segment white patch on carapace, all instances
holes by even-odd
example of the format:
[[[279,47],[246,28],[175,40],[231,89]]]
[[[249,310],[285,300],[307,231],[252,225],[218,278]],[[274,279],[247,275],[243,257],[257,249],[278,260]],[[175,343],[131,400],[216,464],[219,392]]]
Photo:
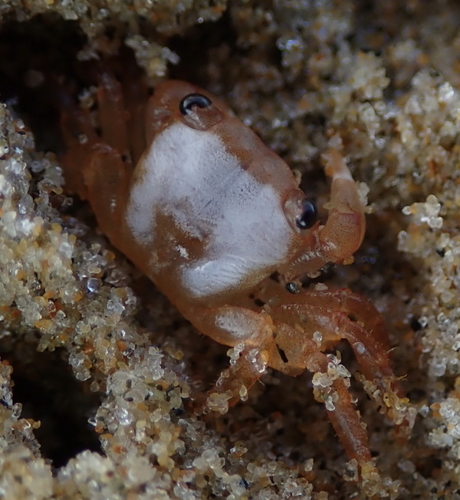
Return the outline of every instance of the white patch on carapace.
[[[155,240],[155,214],[160,213],[170,216],[178,228],[190,237],[201,241],[205,251],[202,259],[182,265],[182,279],[191,296],[202,297],[215,294],[236,286],[250,274],[281,264],[287,257],[292,232],[283,212],[281,200],[273,187],[260,182],[242,168],[238,158],[228,152],[223,141],[213,133],[195,130],[181,123],[177,123],[162,131],[154,140],[144,160],[143,173],[132,187],[126,217],[133,234],[141,244],[166,244]],[[180,245],[187,246],[182,240]]]

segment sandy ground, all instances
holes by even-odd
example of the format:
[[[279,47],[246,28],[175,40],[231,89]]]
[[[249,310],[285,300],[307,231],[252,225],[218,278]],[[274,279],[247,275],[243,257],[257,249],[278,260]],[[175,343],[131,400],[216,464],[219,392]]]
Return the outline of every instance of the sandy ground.
[[[385,497],[405,499],[460,499],[460,333],[459,145],[460,103],[460,5],[453,1],[282,1],[109,1],[4,1],[0,6],[0,88],[4,102],[0,109],[0,369],[0,499],[268,499],[311,498],[316,500]],[[46,73],[52,66],[60,75],[71,76],[74,62],[118,52],[123,45],[131,48],[153,84],[168,76],[192,80],[225,99],[245,123],[253,127],[267,144],[303,175],[302,187],[323,202],[329,191],[319,157],[330,146],[338,147],[350,163],[355,179],[368,187],[368,232],[353,265],[330,271],[329,283],[349,287],[373,300],[385,318],[392,342],[394,368],[418,414],[411,439],[406,445],[394,441],[391,424],[381,416],[358,382],[352,384],[382,478],[356,484],[349,461],[328,422],[323,407],[313,399],[310,373],[293,379],[270,370],[245,401],[217,419],[197,419],[185,405],[191,393],[208,387],[225,365],[227,349],[198,334],[100,233],[88,206],[65,195],[62,174],[54,152],[53,117],[46,100]],[[352,371],[357,368],[348,346],[342,345],[343,363]]]

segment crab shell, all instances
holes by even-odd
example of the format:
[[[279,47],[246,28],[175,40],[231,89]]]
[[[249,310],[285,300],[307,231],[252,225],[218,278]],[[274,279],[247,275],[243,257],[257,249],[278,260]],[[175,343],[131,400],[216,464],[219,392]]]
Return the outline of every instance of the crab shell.
[[[150,262],[136,262],[163,290],[178,289],[189,299],[208,302],[223,295],[227,297],[252,288],[275,271],[288,268],[290,263],[306,255],[303,249],[311,250],[311,240],[319,224],[315,224],[310,231],[302,231],[295,222],[301,213],[305,195],[298,187],[292,171],[282,159],[267,148],[256,134],[239,120],[225,103],[203,90],[183,81],[170,81],[159,85],[147,107],[147,149],[136,166],[131,183],[126,211],[126,223],[136,242],[142,247],[150,249]],[[192,106],[185,114],[181,107],[184,96],[202,95],[209,100],[206,107]]]

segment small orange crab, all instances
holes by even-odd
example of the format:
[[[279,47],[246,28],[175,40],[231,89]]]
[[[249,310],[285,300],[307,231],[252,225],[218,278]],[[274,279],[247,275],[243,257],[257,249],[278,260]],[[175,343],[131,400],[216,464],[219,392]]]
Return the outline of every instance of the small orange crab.
[[[306,369],[314,373],[315,398],[325,403],[327,414],[349,456],[362,466],[371,460],[367,435],[349,391],[349,373],[335,358],[324,353],[344,338],[350,343],[366,380],[367,389],[397,425],[410,430],[413,418],[389,362],[387,334],[380,314],[368,300],[346,289],[331,290],[321,286],[309,291],[298,286],[300,276],[317,276],[325,264],[349,261],[362,242],[365,229],[365,216],[355,183],[343,158],[334,150],[325,155],[326,173],[332,180],[329,217],[324,225],[318,222],[315,204],[298,188],[298,182],[287,164],[265,146],[257,135],[240,121],[225,103],[204,90],[184,81],[166,81],[158,85],[144,108],[139,97],[147,91],[130,88],[124,95],[121,86],[107,70],[100,74],[97,94],[101,135],[96,134],[86,114],[75,107],[63,111],[62,123],[67,149],[63,162],[68,190],[90,201],[100,226],[112,243],[146,274],[200,332],[223,344],[233,347],[231,365],[218,380],[201,407],[203,411],[225,408],[243,398],[268,367],[296,377]],[[271,278],[276,271],[281,278],[277,281]]]

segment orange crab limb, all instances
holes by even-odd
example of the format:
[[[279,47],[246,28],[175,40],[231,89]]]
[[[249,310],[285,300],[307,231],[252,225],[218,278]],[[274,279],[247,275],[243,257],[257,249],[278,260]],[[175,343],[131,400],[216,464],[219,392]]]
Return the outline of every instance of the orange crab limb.
[[[336,150],[332,149],[322,156],[326,163],[325,171],[328,176],[332,178],[328,220],[324,226],[320,226],[309,235],[311,240],[301,248],[301,253],[293,258],[286,269],[282,268],[280,271],[289,282],[299,276],[306,274],[316,276],[319,270],[329,263],[339,263],[351,257],[361,244],[365,233],[365,224],[364,209],[360,200],[357,187],[343,158]]]

